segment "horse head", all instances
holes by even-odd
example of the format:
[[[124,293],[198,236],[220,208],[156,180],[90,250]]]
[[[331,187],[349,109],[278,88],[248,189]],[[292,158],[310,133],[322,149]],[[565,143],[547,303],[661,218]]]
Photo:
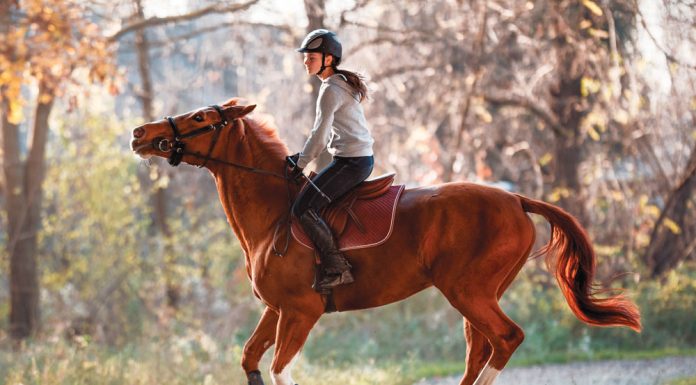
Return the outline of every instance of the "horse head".
[[[237,99],[231,99],[221,106],[215,105],[197,109],[188,113],[167,117],[157,121],[147,123],[134,129],[132,133],[131,148],[135,153],[144,158],[155,156],[166,158],[172,166],[176,166],[183,161],[190,164],[202,167],[213,157],[217,142],[223,131],[233,129],[235,121],[243,117],[255,109],[256,105],[243,106],[237,105]]]

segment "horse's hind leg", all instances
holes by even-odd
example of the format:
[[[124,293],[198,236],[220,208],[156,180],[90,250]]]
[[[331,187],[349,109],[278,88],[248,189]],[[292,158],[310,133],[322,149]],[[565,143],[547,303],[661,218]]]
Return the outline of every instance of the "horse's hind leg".
[[[476,271],[476,274],[453,275],[454,269],[446,270],[439,276],[435,284],[452,304],[466,319],[465,330],[467,341],[467,369],[460,385],[491,385],[500,372],[524,338],[523,331],[503,313],[498,304],[498,300],[514,278],[526,259],[527,253],[518,257],[515,263],[502,277],[490,269],[477,266],[466,270],[470,272]],[[489,256],[484,259],[490,262],[506,259]],[[485,270],[491,273],[484,274]],[[484,276],[488,279],[480,279]]]
[[[472,385],[491,385],[517,348],[522,342],[524,338],[524,333],[517,325],[504,314],[498,305],[496,296],[486,297],[467,298],[456,294],[455,298],[448,297],[451,303],[464,315],[474,328],[487,338],[493,349],[493,354]],[[471,384],[471,378],[464,377],[460,384],[465,385]],[[475,339],[480,344],[480,339]]]
[[[467,344],[466,359],[466,369],[462,383],[464,385],[473,385],[479,374],[492,355],[493,350],[487,338],[479,331],[464,317],[464,331]],[[499,301],[526,262],[529,254],[533,245],[532,241],[527,249],[522,255],[516,266],[510,271],[498,291],[497,296]]]
[[[492,347],[485,336],[472,326],[471,322],[465,319],[464,320],[464,332],[467,344],[466,351],[466,369],[462,383],[465,385],[472,385],[485,365],[488,361],[493,351]]]

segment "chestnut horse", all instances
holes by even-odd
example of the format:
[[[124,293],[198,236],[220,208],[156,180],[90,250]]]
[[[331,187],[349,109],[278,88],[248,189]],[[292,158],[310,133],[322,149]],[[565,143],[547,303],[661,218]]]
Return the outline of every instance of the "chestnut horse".
[[[356,279],[354,283],[334,288],[335,307],[340,311],[366,309],[399,301],[434,285],[463,316],[467,346],[466,369],[461,385],[491,385],[524,338],[523,332],[499,307],[498,301],[527,260],[535,240],[535,228],[527,213],[541,214],[551,224],[551,239],[542,251],[547,253],[547,265],[556,278],[571,310],[584,323],[600,326],[625,326],[640,331],[640,315],[635,305],[621,296],[598,298],[593,287],[595,256],[586,232],[572,216],[555,206],[498,189],[470,183],[450,183],[435,186],[407,189],[398,203],[393,233],[386,242],[378,246],[347,252]],[[222,206],[245,254],[245,265],[254,293],[266,306],[259,323],[244,347],[241,364],[251,385],[263,385],[258,365],[265,350],[276,344],[270,372],[274,385],[293,385],[289,365],[303,346],[310,331],[325,311],[325,298],[312,289],[315,259],[312,251],[291,240],[283,258],[276,254],[275,230],[289,212],[288,189],[297,194],[298,188],[287,181],[285,156],[290,152],[279,139],[275,129],[246,116],[255,106],[240,106],[234,99],[221,106],[213,106],[142,125],[133,131],[132,150],[142,157],[157,156],[168,158],[172,165],[183,162],[208,168],[215,179]]]

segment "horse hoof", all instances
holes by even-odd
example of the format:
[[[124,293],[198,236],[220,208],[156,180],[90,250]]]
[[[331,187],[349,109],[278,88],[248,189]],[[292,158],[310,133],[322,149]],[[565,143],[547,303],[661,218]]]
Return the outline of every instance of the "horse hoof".
[[[257,370],[257,371],[250,372],[247,374],[248,380],[248,385],[264,385],[264,383],[262,379],[261,372]]]

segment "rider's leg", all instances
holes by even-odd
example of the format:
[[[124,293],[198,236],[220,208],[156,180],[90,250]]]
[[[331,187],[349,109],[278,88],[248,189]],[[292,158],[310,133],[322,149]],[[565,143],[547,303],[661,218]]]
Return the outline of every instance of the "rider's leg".
[[[350,272],[350,266],[345,257],[339,250],[335,239],[329,227],[319,214],[321,210],[366,179],[372,171],[373,163],[372,157],[349,158],[335,157],[333,162],[316,176],[313,180],[314,184],[330,199],[328,200],[312,186],[308,185],[301,191],[293,208],[293,212],[318,250],[322,264],[321,270],[322,276],[315,289],[319,290],[329,288],[354,281]]]
[[[314,209],[310,208],[303,213],[300,217],[300,222],[305,231],[319,251],[322,265],[322,276],[314,289],[323,289],[353,282],[354,280],[350,270],[351,266],[343,254],[337,247],[337,243],[330,228],[318,214]]]

